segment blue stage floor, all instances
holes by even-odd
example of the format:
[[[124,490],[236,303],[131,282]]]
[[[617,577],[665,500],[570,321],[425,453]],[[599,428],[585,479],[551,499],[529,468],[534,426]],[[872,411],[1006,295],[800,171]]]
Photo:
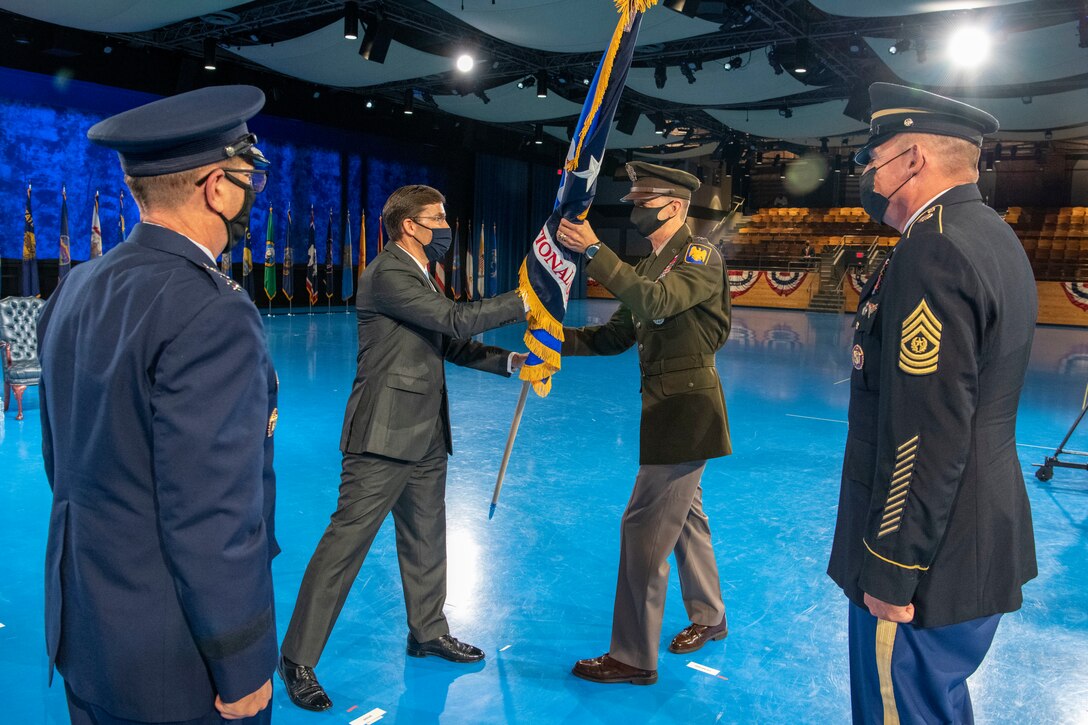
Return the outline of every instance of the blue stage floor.
[[[735,308],[734,331],[718,359],[731,421],[735,455],[709,463],[703,483],[730,621],[730,636],[688,657],[661,651],[659,683],[650,687],[592,685],[568,674],[575,660],[607,651],[618,551],[619,521],[637,468],[639,401],[635,355],[567,360],[549,399],[530,397],[497,515],[487,520],[488,503],[519,389],[518,382],[450,366],[447,370],[455,438],[448,485],[449,618],[454,635],[485,648],[488,659],[475,667],[406,657],[406,624],[391,521],[380,531],[317,670],[336,706],[325,714],[294,709],[276,679],[276,723],[346,723],[376,708],[386,711],[383,723],[841,723],[849,720],[845,598],[824,574],[835,517],[850,371],[848,316]],[[1059,469],[1048,486],[1035,481],[1032,467],[1058,444],[1078,412],[1088,377],[1088,330],[1039,327],[1019,422],[1020,450],[1034,512],[1040,575],[1026,587],[1023,611],[1005,617],[986,663],[970,682],[979,723],[1068,723],[1088,721],[1088,473]],[[281,381],[276,467],[280,481],[277,529],[283,552],[274,565],[280,632],[286,627],[304,567],[335,505],[340,466],[338,444],[344,405],[354,376],[356,336],[353,314],[337,313],[266,318],[269,342]],[[42,564],[50,495],[41,466],[38,397],[32,389],[24,422],[9,412],[0,428],[0,498],[0,723],[66,723],[63,687],[47,689],[42,624]],[[687,623],[675,575],[668,591],[663,643]],[[614,302],[573,302],[568,320],[577,324],[607,320]],[[484,341],[520,348],[521,327],[485,334]],[[1088,424],[1069,443],[1076,450],[1088,450]],[[721,671],[717,677],[689,668],[691,661]]]

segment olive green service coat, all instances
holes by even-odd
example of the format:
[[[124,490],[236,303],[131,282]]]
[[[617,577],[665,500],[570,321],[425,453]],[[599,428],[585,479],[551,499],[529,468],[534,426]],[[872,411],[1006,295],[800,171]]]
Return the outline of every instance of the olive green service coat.
[[[731,453],[727,414],[723,393],[715,366],[715,353],[724,346],[729,333],[731,308],[725,264],[718,249],[702,241],[693,242],[690,230],[685,224],[656,256],[649,255],[632,268],[603,244],[585,270],[623,303],[605,325],[581,328],[564,328],[563,355],[617,355],[637,343],[641,372],[642,411],[640,441],[640,465],[672,464],[724,456]]]

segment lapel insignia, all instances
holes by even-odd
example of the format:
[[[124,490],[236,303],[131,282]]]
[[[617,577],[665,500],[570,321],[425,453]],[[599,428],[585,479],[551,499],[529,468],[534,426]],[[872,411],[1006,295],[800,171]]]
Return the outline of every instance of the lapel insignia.
[[[278,420],[278,408],[274,408],[270,415],[267,427],[266,437],[272,437],[276,427]]]
[[[876,314],[878,307],[879,303],[869,301],[865,303],[862,309],[862,313],[864,317],[869,318]]]
[[[937,372],[942,329],[943,327],[924,298],[902,324],[898,367],[907,374],[920,376]]]
[[[859,371],[863,369],[864,361],[864,353],[860,344],[855,344],[852,349],[852,364],[854,369]]]
[[[688,246],[685,257],[685,261],[693,264],[706,265],[710,257],[711,249],[707,246],[697,243],[693,243]]]

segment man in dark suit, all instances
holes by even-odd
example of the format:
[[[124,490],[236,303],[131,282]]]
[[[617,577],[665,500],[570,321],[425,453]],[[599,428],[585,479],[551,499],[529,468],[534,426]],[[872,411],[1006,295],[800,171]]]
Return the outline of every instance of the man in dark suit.
[[[451,636],[443,610],[446,595],[445,492],[447,457],[452,450],[444,361],[506,376],[518,369],[527,357],[470,340],[477,333],[524,319],[524,304],[516,291],[482,301],[455,303],[436,290],[426,270],[427,263],[443,259],[452,241],[442,194],[429,186],[416,185],[398,188],[385,203],[382,216],[393,240],[360,277],[357,305],[359,349],[357,375],[347,405],[341,441],[343,457],[340,493],[335,512],[306,570],[283,645],[279,670],[293,703],[308,710],[326,710],[332,704],[313,672],[354,580],[384,519],[392,511],[408,622],[407,653],[415,657],[434,655],[456,662],[475,662],[485,657],[482,651]]]
[[[46,634],[49,659],[64,676],[72,721],[78,725],[141,722],[213,723],[243,718],[266,723],[276,654],[271,559],[278,551],[273,530],[275,480],[271,464],[277,385],[257,310],[238,286],[219,273],[214,261],[231,239],[243,239],[255,193],[263,189],[267,164],[245,122],[263,107],[264,93],[250,86],[222,86],[163,99],[100,122],[87,133],[92,141],[116,150],[142,217],[124,245],[73,269],[44,308],[39,326],[44,461],[53,496],[46,560]]]
[[[966,680],[986,655],[1002,614],[1021,607],[1023,584],[1037,575],[1031,515],[1015,441],[1016,412],[1030,354],[1037,311],[1036,284],[1021,243],[996,212],[984,205],[975,181],[982,136],[997,130],[997,121],[986,112],[948,98],[902,86],[876,82],[870,89],[872,112],[870,140],[857,156],[865,170],[860,182],[862,204],[874,220],[894,226],[902,235],[892,254],[863,289],[854,323],[849,430],[843,465],[838,518],[828,571],[850,600],[849,629],[853,717],[856,723],[973,721]]]
[[[572,674],[594,682],[651,684],[657,681],[658,649],[669,570],[668,555],[675,553],[685,607],[691,623],[674,637],[668,649],[686,655],[727,636],[727,626],[708,518],[703,510],[701,481],[707,460],[732,453],[725,402],[714,357],[729,335],[731,306],[725,266],[719,250],[702,239],[694,239],[686,222],[691,197],[701,184],[696,177],[681,170],[634,161],[626,166],[633,187],[624,200],[634,202],[631,218],[639,233],[649,240],[654,252],[632,268],[599,241],[588,223],[561,222],[557,236],[561,244],[590,258],[585,271],[623,302],[605,326],[564,329],[563,355],[618,355],[637,343],[642,399],[639,472],[622,522],[620,562],[609,653],[577,662]]]

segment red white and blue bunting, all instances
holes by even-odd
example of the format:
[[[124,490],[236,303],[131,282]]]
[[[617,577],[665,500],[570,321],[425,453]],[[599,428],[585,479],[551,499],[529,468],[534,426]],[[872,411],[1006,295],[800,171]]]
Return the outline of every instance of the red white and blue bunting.
[[[739,297],[751,289],[756,283],[762,273],[757,270],[729,270],[728,274],[728,278],[731,298]]]
[[[790,295],[799,289],[807,277],[808,273],[804,272],[787,272],[765,271],[764,275],[771,288],[779,295],[785,297]]]
[[[847,271],[848,280],[852,288],[856,294],[860,295],[865,285],[868,280],[868,276],[852,269]]]
[[[1088,311],[1088,282],[1067,282],[1062,284],[1062,288],[1071,303],[1083,311]]]

